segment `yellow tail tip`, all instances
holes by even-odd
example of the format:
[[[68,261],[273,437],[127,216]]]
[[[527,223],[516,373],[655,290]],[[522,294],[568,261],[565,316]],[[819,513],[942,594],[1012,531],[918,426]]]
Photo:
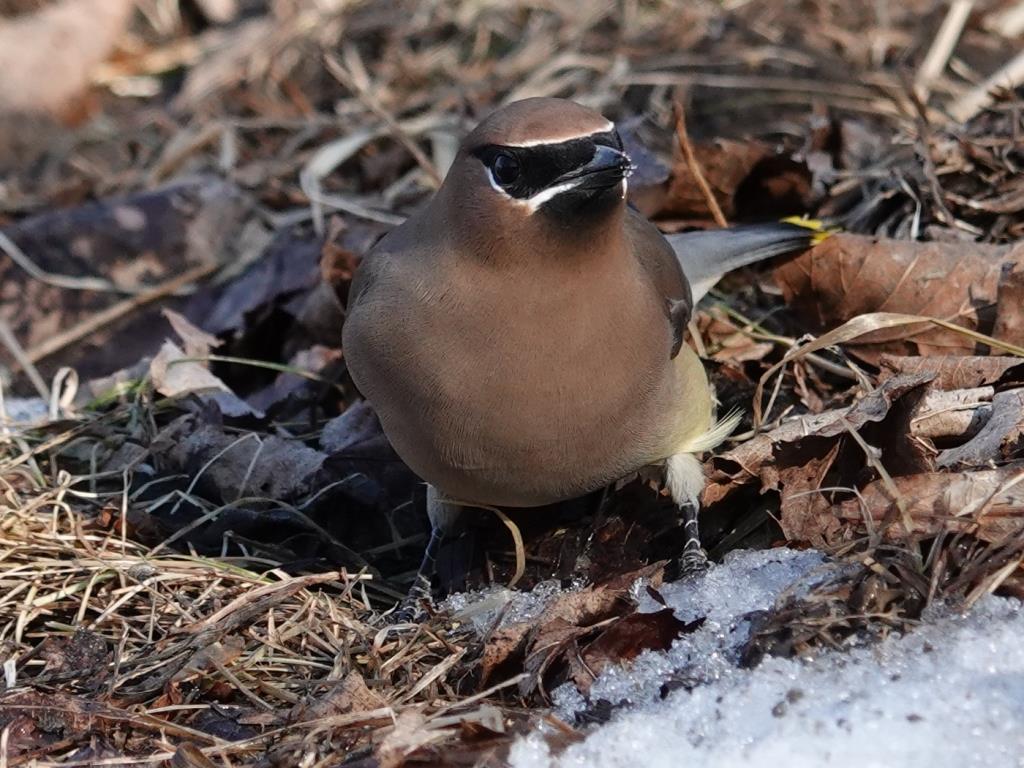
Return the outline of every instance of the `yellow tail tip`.
[[[838,228],[833,227],[831,228],[827,227],[822,220],[809,218],[805,216],[792,216],[781,219],[782,222],[798,226],[815,232],[811,241],[813,245],[817,245],[822,242],[833,234],[842,231]]]

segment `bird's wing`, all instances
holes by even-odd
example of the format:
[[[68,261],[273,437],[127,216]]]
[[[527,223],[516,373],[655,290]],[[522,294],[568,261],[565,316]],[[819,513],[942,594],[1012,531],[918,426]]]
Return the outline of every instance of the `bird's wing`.
[[[694,302],[699,301],[716,282],[729,271],[779,255],[807,248],[827,236],[816,221],[796,223],[784,221],[739,226],[716,230],[699,231],[668,235],[667,239],[675,253],[690,283]]]
[[[683,342],[694,304],[689,283],[675,252],[657,228],[641,215],[629,208],[626,219],[627,239],[639,263],[650,279],[657,293],[664,301],[667,320],[670,324],[673,336],[671,359],[678,355]]]

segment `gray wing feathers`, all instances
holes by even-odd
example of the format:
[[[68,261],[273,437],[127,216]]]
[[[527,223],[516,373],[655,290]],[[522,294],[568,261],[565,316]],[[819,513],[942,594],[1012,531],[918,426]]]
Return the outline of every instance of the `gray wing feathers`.
[[[820,233],[802,226],[781,222],[737,226],[726,229],[690,232],[666,236],[689,281],[695,304],[726,272],[782,254],[807,248]]]

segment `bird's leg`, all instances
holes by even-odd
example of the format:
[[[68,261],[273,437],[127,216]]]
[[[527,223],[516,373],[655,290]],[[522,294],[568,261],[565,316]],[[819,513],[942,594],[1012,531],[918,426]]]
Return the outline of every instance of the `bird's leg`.
[[[698,524],[699,506],[690,500],[679,507],[686,538],[680,560],[680,577],[686,577],[699,574],[708,570],[709,562],[706,554],[701,545]]]
[[[700,541],[698,516],[699,512],[699,498],[704,485],[703,467],[693,454],[684,453],[671,456],[666,461],[666,485],[680,513],[686,539],[679,562],[681,578],[700,574],[708,569],[709,561]]]
[[[428,484],[427,489],[427,511],[431,526],[431,534],[417,573],[407,595],[393,615],[396,621],[413,621],[420,613],[420,605],[425,602],[429,604],[432,599],[432,580],[436,572],[438,552],[455,526],[461,513],[461,506],[443,500],[436,488]]]

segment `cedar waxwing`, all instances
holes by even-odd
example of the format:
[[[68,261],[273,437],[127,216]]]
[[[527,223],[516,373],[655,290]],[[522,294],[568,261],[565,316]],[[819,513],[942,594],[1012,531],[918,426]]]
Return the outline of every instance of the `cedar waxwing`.
[[[697,454],[718,446],[737,424],[737,416],[715,422],[712,392],[700,359],[683,340],[695,303],[724,272],[777,254],[806,247],[818,233],[797,225],[778,223],[667,237],[626,203],[627,178],[633,169],[614,125],[596,112],[566,100],[538,97],[510,104],[489,115],[464,141],[441,187],[425,207],[385,236],[364,258],[352,284],[343,335],[344,356],[353,381],[378,412],[384,432],[401,458],[428,484],[428,508],[434,527],[421,575],[430,576],[437,546],[462,506],[534,507],[588,494],[649,465],[664,465],[666,487],[683,514],[689,539],[683,554],[683,570],[697,569],[705,560],[696,531],[698,500],[705,481]]]

